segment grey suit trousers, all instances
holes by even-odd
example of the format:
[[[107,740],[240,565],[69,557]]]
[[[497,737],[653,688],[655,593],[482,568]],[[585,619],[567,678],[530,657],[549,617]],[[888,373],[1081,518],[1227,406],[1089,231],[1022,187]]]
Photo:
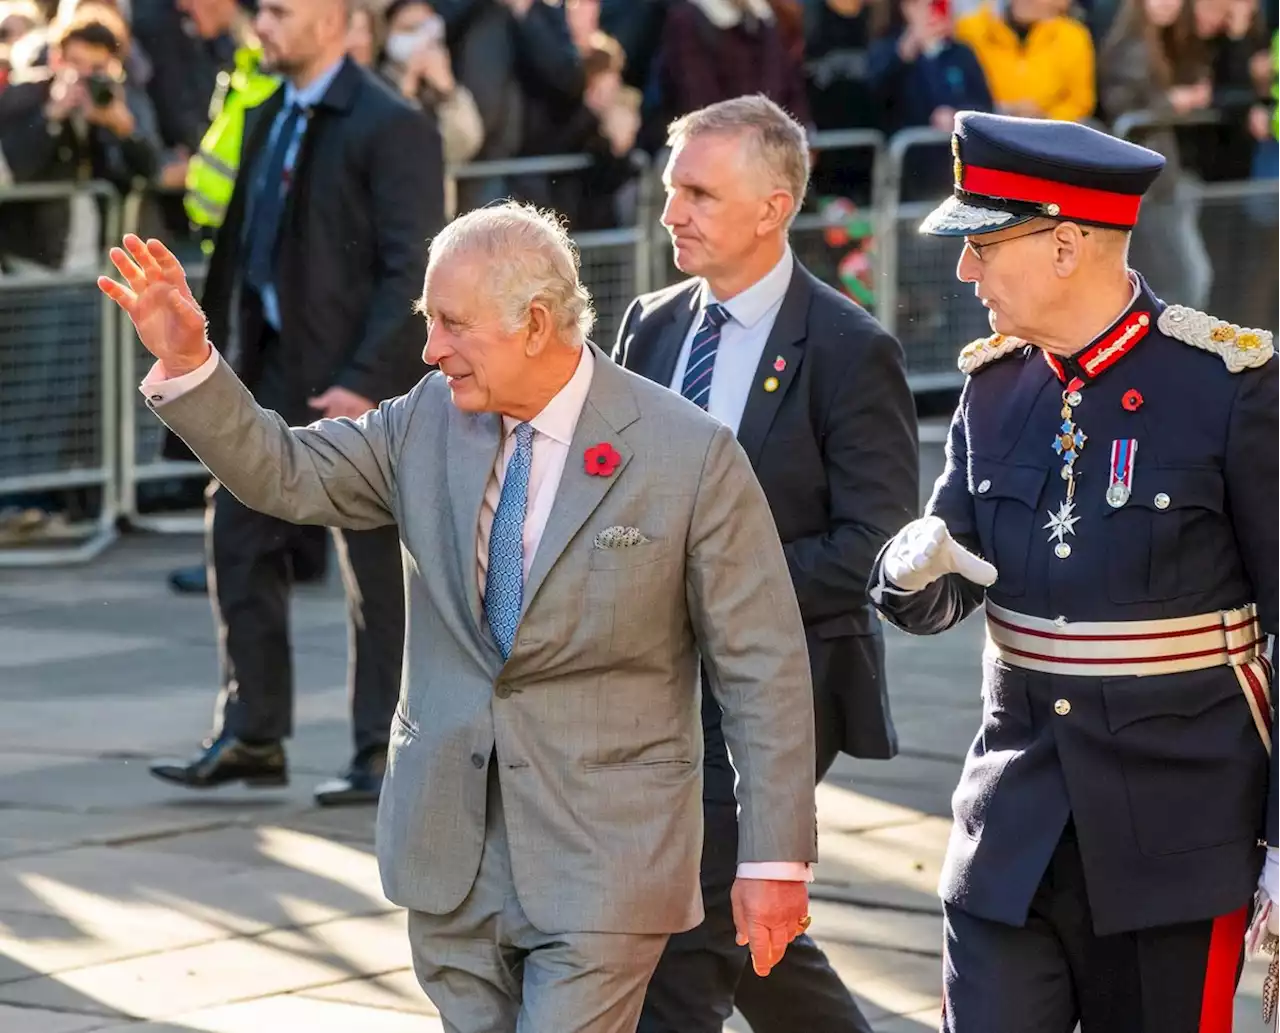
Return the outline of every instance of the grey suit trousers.
[[[548,934],[534,928],[525,914],[515,892],[496,762],[489,764],[484,847],[476,881],[460,908],[444,916],[410,910],[408,929],[414,968],[421,987],[439,1010],[446,1033],[634,1033],[650,978],[668,939],[668,935],[573,932]]]

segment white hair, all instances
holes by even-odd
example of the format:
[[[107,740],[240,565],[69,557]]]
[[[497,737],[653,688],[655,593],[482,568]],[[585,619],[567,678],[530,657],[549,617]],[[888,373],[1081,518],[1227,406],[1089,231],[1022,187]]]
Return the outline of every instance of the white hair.
[[[508,332],[514,332],[526,323],[530,307],[537,302],[546,307],[562,336],[580,345],[587,339],[596,319],[589,290],[580,282],[578,251],[556,213],[512,200],[468,212],[448,224],[430,243],[428,270],[444,259],[462,255],[481,258],[484,264],[480,289],[485,290],[501,310],[503,322]]]
[[[786,190],[794,200],[794,215],[803,205],[809,182],[810,160],[807,136],[803,127],[782,108],[762,94],[742,96],[712,104],[685,115],[671,123],[668,130],[668,146],[674,147],[684,140],[707,134],[721,134],[741,136],[751,152],[750,156],[766,177],[770,187]]]

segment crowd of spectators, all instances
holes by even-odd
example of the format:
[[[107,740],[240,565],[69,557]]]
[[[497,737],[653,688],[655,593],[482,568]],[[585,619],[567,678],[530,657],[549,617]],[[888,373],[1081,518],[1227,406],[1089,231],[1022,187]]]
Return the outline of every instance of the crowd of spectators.
[[[1252,0],[1082,0],[1084,9],[1067,0],[353,0],[349,53],[435,117],[450,164],[572,152],[591,155],[591,169],[567,175],[463,179],[450,204],[472,206],[511,192],[556,206],[578,230],[609,228],[634,218],[634,152],[657,153],[671,118],[725,97],[762,91],[815,130],[870,128],[889,133],[915,125],[947,129],[957,108],[1107,123],[1140,109],[1177,114],[1212,108],[1226,112],[1222,124],[1155,134],[1150,141],[1171,159],[1162,197],[1172,201],[1185,172],[1211,181],[1275,174],[1275,12]],[[218,81],[252,33],[251,10],[234,0],[0,0],[0,175],[5,183],[100,178],[125,188],[141,181],[178,191],[205,130]],[[0,208],[0,261],[6,269],[34,262],[59,268],[83,259],[95,238],[90,212],[5,219]],[[819,154],[814,204],[840,199],[865,207],[870,193],[870,154]],[[925,199],[945,190],[950,165],[925,149],[906,168],[904,196]],[[159,203],[159,218],[170,237],[186,231],[180,202]]]
[[[887,135],[916,126],[948,131],[955,111],[966,108],[1113,125],[1127,114],[1220,112],[1216,123],[1162,128],[1139,139],[1170,159],[1134,238],[1135,262],[1164,296],[1201,308],[1207,303],[1216,257],[1237,247],[1229,225],[1199,218],[1188,182],[1276,178],[1276,0],[351,0],[349,54],[430,115],[438,126],[449,166],[483,162],[487,173],[450,180],[448,206],[453,213],[508,195],[552,206],[579,232],[634,224],[638,215],[638,156],[652,158],[664,148],[666,124],[687,111],[729,97],[760,91],[785,107],[812,131],[872,129]],[[218,99],[241,55],[254,47],[252,0],[0,0],[0,191],[12,184],[107,181],[124,193],[150,187],[140,215],[142,232],[199,248],[182,193]],[[99,263],[108,230],[103,207],[89,196],[0,205],[0,278],[91,267]],[[814,269],[861,302],[872,302],[871,248],[872,151],[818,145],[808,207],[841,224],[827,233],[826,267]],[[905,202],[932,200],[949,190],[951,161],[942,143],[908,151],[901,187]],[[934,280],[904,278],[899,303],[950,331],[955,328]],[[589,167],[565,173],[501,174],[494,161],[562,154],[588,155]]]

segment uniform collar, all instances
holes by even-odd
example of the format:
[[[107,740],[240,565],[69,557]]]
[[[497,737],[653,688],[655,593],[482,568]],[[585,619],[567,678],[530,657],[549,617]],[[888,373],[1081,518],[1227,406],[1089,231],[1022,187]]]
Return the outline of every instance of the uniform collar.
[[[581,349],[580,360],[572,377],[538,414],[529,421],[534,430],[566,446],[570,445],[591,386],[594,369],[594,357],[590,346],[584,343]],[[510,435],[521,421],[503,415],[504,435]]]
[[[764,277],[726,302],[718,302],[708,285],[704,281],[701,292],[703,309],[714,303],[719,303],[739,325],[749,328],[760,322],[768,313],[782,302],[790,284],[794,268],[793,253],[788,245],[779,261]]]
[[[1137,344],[1150,330],[1158,306],[1138,274],[1130,270],[1133,292],[1128,306],[1109,327],[1084,349],[1076,355],[1066,358],[1042,352],[1046,361],[1059,380],[1074,390],[1091,383],[1133,350]]]

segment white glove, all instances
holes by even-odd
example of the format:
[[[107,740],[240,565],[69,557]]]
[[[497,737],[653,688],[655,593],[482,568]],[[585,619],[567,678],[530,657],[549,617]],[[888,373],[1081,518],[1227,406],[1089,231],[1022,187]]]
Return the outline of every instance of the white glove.
[[[999,575],[993,565],[970,552],[952,538],[943,520],[935,516],[928,516],[908,523],[891,541],[885,553],[883,571],[887,582],[906,592],[917,592],[939,578],[955,572],[984,588],[994,583]]]
[[[1262,864],[1262,873],[1258,880],[1258,905],[1248,937],[1249,952],[1254,953],[1268,932],[1273,936],[1280,936],[1280,849],[1274,846],[1267,846],[1267,860]]]
[[[1259,890],[1255,897],[1255,913],[1245,936],[1245,955],[1252,959],[1269,958],[1263,983],[1262,1016],[1265,1025],[1275,1030],[1277,1000],[1280,996],[1280,941],[1277,937],[1278,927],[1277,912],[1280,908],[1280,851],[1268,846],[1263,869],[1258,881]]]

